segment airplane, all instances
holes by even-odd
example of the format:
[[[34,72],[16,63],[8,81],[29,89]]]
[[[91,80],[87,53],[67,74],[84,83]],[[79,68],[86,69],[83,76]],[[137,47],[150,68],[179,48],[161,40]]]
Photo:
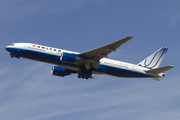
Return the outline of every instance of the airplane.
[[[158,50],[145,59],[139,63],[137,64],[133,64],[125,62],[110,59],[106,58],[108,54],[109,54],[114,51],[116,52],[116,49],[126,42],[133,38],[132,36],[127,36],[127,37],[101,47],[82,53],[75,52],[56,48],[46,46],[37,44],[29,43],[14,43],[5,47],[5,48],[10,54],[11,58],[15,57],[16,58],[23,58],[48,63],[56,65],[52,67],[51,74],[54,75],[62,77],[67,76],[73,74],[78,74],[78,78],[87,79],[91,78],[91,79],[95,78],[91,75],[94,74],[103,74],[117,77],[128,78],[151,78],[157,81],[161,81],[158,79],[166,76],[163,72],[164,72],[172,68],[174,68],[174,66],[167,66],[158,68],[165,55],[168,50],[169,49],[163,47]]]

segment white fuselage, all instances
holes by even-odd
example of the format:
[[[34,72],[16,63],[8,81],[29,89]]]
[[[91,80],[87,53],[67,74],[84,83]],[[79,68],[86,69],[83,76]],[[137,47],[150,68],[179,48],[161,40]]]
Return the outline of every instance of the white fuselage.
[[[78,55],[79,53],[61,49],[45,46],[36,44],[28,43],[15,43],[6,47],[6,50],[10,52],[10,54],[14,57],[20,57],[33,60],[44,62],[57,65],[58,66],[62,67],[69,70],[77,71],[77,74],[81,65],[77,62],[73,63],[69,63],[63,62],[60,60],[62,53],[69,53],[76,54]],[[148,74],[144,71],[150,70],[147,68],[143,67],[133,64],[115,60],[105,58],[101,58],[103,59],[100,59],[98,67],[93,69],[92,73],[95,74],[105,74],[118,77],[163,77],[162,74],[162,73],[154,75],[152,74]]]

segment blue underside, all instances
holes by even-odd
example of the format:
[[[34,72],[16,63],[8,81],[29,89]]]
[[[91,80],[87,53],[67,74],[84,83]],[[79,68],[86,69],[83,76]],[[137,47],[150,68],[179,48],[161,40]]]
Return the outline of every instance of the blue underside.
[[[60,61],[60,55],[53,54],[51,53],[47,53],[42,51],[30,50],[26,49],[12,48],[8,48],[7,50],[11,53],[16,54],[14,55],[26,58],[43,62],[54,64],[59,66],[63,65],[75,67],[80,68],[81,66],[73,64],[71,64]],[[117,67],[112,66],[104,64],[99,64],[97,68],[98,69],[93,69],[93,71],[98,72],[104,74],[106,74],[119,77],[153,77],[153,76],[146,74],[131,70],[123,68]]]

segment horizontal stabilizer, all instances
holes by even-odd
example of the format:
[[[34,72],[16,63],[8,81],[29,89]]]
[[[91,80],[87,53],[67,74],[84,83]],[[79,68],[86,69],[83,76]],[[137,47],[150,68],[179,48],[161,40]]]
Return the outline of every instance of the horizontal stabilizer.
[[[156,74],[162,73],[170,69],[174,68],[174,66],[164,66],[166,67],[162,67],[149,70],[145,71],[145,72],[149,73]]]

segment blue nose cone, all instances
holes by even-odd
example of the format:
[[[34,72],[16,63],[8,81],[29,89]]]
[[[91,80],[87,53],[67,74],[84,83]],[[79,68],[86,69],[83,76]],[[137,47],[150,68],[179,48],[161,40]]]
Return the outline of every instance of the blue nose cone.
[[[6,45],[5,49],[8,50],[8,47]]]
[[[9,47],[7,46],[4,48],[8,51],[9,51]]]

